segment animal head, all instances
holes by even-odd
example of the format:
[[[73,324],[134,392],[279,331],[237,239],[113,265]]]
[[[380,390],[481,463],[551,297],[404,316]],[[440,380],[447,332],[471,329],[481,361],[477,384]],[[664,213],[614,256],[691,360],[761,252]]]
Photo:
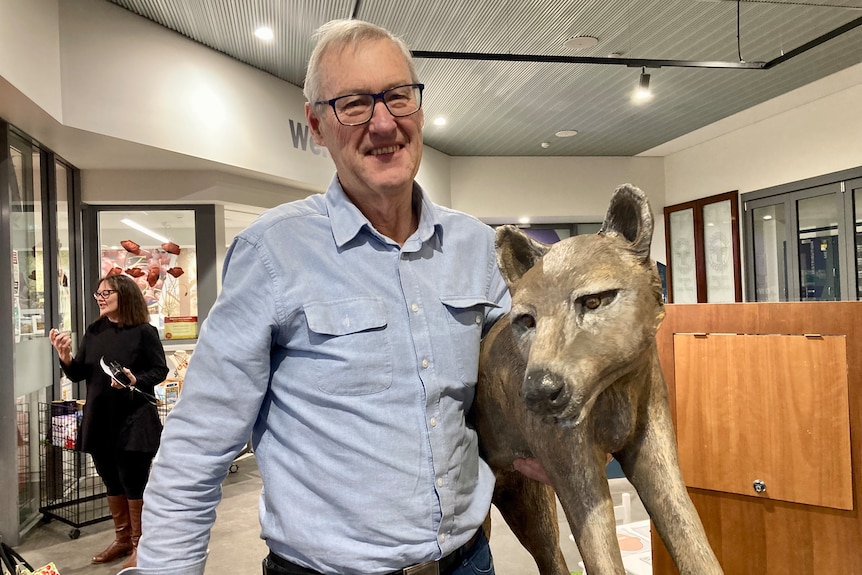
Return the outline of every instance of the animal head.
[[[498,264],[512,294],[512,309],[509,317],[513,337],[527,365],[521,391],[528,408],[548,420],[568,425],[578,425],[589,413],[598,396],[610,385],[643,364],[655,343],[655,333],[664,315],[660,280],[649,252],[653,228],[653,219],[646,196],[640,189],[627,184],[615,189],[603,226],[597,234],[573,236],[550,246],[533,240],[515,226],[503,226],[497,229],[495,240]]]

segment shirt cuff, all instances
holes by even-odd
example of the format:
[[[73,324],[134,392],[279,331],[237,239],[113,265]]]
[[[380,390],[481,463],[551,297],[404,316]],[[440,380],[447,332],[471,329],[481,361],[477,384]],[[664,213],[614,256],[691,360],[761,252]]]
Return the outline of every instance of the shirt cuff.
[[[132,567],[121,570],[117,575],[204,575],[204,571],[207,557],[204,557],[192,563],[167,567]]]

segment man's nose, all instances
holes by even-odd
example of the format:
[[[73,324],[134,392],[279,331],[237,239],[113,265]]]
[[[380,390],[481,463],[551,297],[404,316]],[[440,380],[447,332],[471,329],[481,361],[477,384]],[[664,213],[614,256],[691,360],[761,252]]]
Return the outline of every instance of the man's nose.
[[[387,129],[395,125],[394,117],[389,110],[382,98],[376,100],[375,99],[373,113],[370,121],[371,127]]]

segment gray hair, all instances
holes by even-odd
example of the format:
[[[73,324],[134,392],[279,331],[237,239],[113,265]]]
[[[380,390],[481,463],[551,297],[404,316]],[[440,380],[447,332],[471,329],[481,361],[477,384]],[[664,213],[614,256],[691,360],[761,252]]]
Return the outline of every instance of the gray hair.
[[[329,21],[318,28],[312,38],[317,42],[307,64],[307,72],[303,92],[307,100],[312,103],[319,101],[321,97],[320,93],[321,79],[320,62],[324,54],[333,49],[343,49],[349,45],[354,45],[367,41],[387,39],[395,43],[400,49],[410,70],[411,82],[418,83],[418,78],[411,52],[405,42],[382,27],[365,21],[350,19]]]

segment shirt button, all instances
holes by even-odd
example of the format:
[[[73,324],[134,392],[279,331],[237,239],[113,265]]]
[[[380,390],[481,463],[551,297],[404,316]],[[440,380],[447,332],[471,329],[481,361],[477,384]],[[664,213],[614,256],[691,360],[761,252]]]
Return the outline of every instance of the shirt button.
[[[432,417],[430,420],[430,424],[432,427],[436,427],[437,423],[437,419],[436,417]]]
[[[421,364],[423,368],[427,369],[429,367],[430,363],[428,359],[423,359]]]
[[[446,538],[446,534],[440,534],[438,537],[438,538],[441,543],[445,542]]]
[[[476,316],[476,320],[475,320],[477,324],[481,324],[482,322],[482,316],[481,314]]]
[[[437,478],[436,483],[438,487],[442,487],[444,485],[444,481],[442,477],[438,477],[440,478]]]
[[[413,312],[417,312],[419,311],[419,307],[418,304],[414,303],[415,304],[412,304],[411,308]]]

